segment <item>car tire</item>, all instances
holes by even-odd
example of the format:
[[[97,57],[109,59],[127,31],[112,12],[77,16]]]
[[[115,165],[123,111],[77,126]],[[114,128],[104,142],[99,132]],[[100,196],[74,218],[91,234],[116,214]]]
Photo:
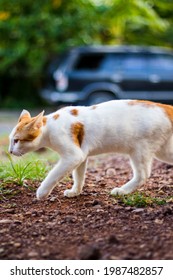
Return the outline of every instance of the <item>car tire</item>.
[[[89,104],[89,106],[97,104],[108,101],[115,99],[115,96],[113,94],[106,92],[96,92],[98,93],[94,93],[89,96],[87,103],[88,106]]]

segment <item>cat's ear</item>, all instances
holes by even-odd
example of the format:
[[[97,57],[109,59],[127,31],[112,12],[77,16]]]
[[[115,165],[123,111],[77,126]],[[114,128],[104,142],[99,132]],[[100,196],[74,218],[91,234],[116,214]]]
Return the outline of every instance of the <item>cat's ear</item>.
[[[21,113],[20,117],[19,118],[18,122],[21,122],[24,118],[27,119],[25,118],[29,119],[31,118],[31,117],[30,113],[26,110],[24,109]]]
[[[34,118],[33,128],[36,130],[42,127],[43,123],[43,120],[44,110]]]

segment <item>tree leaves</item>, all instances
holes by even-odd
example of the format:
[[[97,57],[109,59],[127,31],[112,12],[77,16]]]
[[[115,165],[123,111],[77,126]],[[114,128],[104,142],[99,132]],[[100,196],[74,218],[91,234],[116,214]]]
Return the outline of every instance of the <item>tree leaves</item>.
[[[172,3],[168,0],[161,1],[135,0],[109,0],[105,1],[89,0],[85,1],[81,0],[66,1],[58,0],[45,1],[39,0],[35,1],[27,0],[0,0],[0,32],[1,36],[0,47],[0,72],[12,75],[20,75],[22,70],[24,75],[34,76],[36,75],[40,76],[46,64],[52,56],[57,54],[66,48],[86,44],[115,44],[119,43],[132,44],[158,44],[167,45],[167,40],[170,45],[170,36],[171,30],[168,23],[172,21],[173,16],[170,10]],[[143,36],[140,35],[142,31]]]

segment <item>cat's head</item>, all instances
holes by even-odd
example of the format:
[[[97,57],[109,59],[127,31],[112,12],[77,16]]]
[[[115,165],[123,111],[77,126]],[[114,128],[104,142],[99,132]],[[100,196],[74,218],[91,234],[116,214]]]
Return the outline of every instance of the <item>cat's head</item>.
[[[28,152],[36,150],[39,148],[40,143],[42,135],[43,118],[44,111],[35,117],[32,118],[30,114],[27,110],[23,110],[20,116],[17,124],[12,131],[9,137],[10,142],[9,147],[9,152],[17,156],[20,156]]]

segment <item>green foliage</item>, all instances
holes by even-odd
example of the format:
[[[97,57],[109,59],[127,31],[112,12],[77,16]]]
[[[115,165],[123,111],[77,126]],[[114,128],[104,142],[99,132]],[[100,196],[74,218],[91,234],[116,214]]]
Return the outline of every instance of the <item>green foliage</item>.
[[[107,38],[107,43],[117,44],[115,43],[136,44],[138,45],[143,44],[151,44],[155,45],[155,40],[158,36],[158,34],[163,33],[166,29],[169,24],[167,20],[159,16],[155,9],[154,5],[152,5],[150,1],[140,0],[115,0],[113,1],[107,1],[110,5],[105,6],[104,17],[103,16],[104,22],[105,34],[110,34]],[[142,30],[144,36],[144,37],[140,35]],[[149,43],[148,38],[151,38]],[[102,1],[103,4],[106,1]]]
[[[169,198],[163,199],[158,198],[149,196],[139,192],[136,192],[134,193],[122,196],[116,196],[114,197],[118,200],[116,201],[119,202],[125,205],[135,207],[142,207],[151,206],[156,204],[157,205],[162,205],[166,203]]]
[[[31,189],[35,181],[42,181],[46,176],[48,172],[58,159],[60,157],[56,153],[50,150],[43,151],[39,153],[38,152],[32,153],[25,155],[21,158],[13,157],[4,150],[4,154],[7,154],[3,158],[3,162],[0,163],[0,201],[6,199],[6,195],[8,198],[14,196],[21,191],[23,187]]]
[[[3,181],[4,182],[14,182],[18,185],[21,186],[25,186],[26,181],[27,179],[38,180],[42,180],[46,175],[49,169],[48,165],[44,162],[41,160],[35,160],[30,158],[26,160],[22,159],[15,161],[12,158],[8,153],[7,155],[9,160],[1,165],[0,168],[0,177]]]
[[[85,1],[81,0],[66,1],[60,0],[43,1],[39,0],[35,1],[31,0],[0,0],[0,32],[1,36],[0,49],[1,62],[0,67],[1,74],[6,71],[14,76],[18,75],[33,76],[41,74],[46,63],[53,55],[58,53],[69,47],[83,44],[102,43],[114,44],[119,43],[144,43],[145,33],[142,38],[137,35],[143,30],[150,36],[154,44],[154,39],[152,35],[164,32],[169,25],[165,18],[167,2],[171,5],[170,1],[160,1],[132,0],[109,0],[105,1],[89,0]]]
[[[42,84],[47,64],[60,53],[68,48],[80,45],[97,44],[115,44],[160,45],[170,47],[173,45],[173,2],[170,0],[77,0],[70,1],[60,0],[0,0],[0,32],[1,36],[0,45],[0,73],[1,77],[0,84],[0,98],[5,99],[4,105],[11,107],[12,102],[16,107],[22,107],[15,100],[22,102],[29,100],[31,105],[38,105],[40,101],[37,94]]]
[[[11,75],[32,75],[40,74],[46,62],[50,59],[53,54],[57,53],[67,47],[82,44],[89,38],[89,43],[92,43],[91,38],[88,37],[88,33],[92,33],[93,5],[88,1],[78,1],[80,0],[66,1],[57,0],[49,1],[43,1],[39,0],[35,1],[30,0],[26,1],[20,0],[15,1],[8,0],[0,2],[0,31],[1,35],[0,50],[0,54],[2,58],[0,68],[1,72],[6,70],[10,71]]]

